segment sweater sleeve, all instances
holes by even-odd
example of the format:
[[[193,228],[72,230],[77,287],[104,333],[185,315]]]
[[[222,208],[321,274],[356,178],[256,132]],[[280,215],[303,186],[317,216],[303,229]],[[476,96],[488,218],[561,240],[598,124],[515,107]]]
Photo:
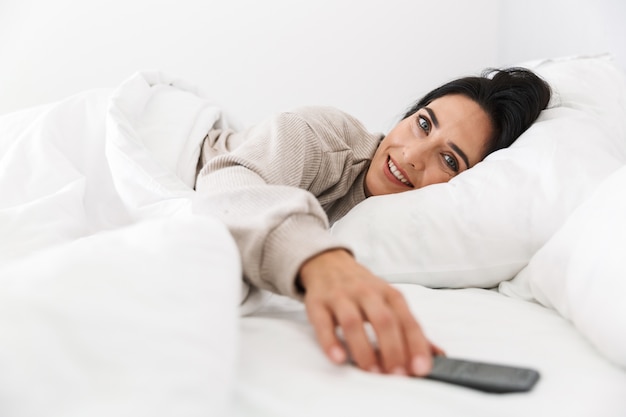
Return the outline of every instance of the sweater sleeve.
[[[326,250],[343,247],[329,234],[327,217],[315,195],[308,191],[313,181],[319,182],[319,176],[338,175],[332,172],[320,172],[322,153],[321,145],[324,141],[303,118],[294,113],[284,113],[256,127],[241,133],[246,136],[242,144],[230,153],[218,156],[208,161],[199,173],[196,186],[198,192],[227,226],[234,238],[242,257],[244,277],[255,286],[295,298],[301,297],[296,288],[295,283],[299,268],[305,260]]]

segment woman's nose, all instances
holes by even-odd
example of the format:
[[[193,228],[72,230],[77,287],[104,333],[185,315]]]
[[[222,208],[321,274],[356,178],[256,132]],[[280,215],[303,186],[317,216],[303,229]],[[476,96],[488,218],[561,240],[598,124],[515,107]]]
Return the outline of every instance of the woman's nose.
[[[426,163],[425,163],[428,150],[428,143],[425,141],[414,141],[412,144],[408,145],[404,148],[403,155],[407,164],[417,171],[423,171],[425,168]]]

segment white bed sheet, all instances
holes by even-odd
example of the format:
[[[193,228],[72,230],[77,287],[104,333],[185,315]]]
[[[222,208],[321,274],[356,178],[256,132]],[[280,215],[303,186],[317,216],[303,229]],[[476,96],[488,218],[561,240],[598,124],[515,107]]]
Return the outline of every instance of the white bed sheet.
[[[586,416],[623,417],[626,413],[626,372],[612,364],[581,335],[573,325],[554,311],[534,303],[509,298],[495,291],[482,289],[436,290],[412,284],[397,285],[405,295],[427,334],[451,356],[532,367],[540,371],[542,377],[531,392],[519,394],[490,394],[438,382],[403,377],[368,374],[350,366],[335,367],[323,355],[314,340],[314,335],[301,305],[285,298],[271,295],[260,310],[241,320],[241,348],[235,392],[235,415],[260,417],[323,416],[456,416],[496,417],[507,416]]]

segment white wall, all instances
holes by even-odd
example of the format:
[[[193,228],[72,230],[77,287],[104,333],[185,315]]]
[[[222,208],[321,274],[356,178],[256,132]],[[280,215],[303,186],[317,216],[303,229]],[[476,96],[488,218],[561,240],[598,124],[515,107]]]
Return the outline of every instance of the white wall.
[[[503,0],[501,6],[501,27],[498,48],[498,60],[508,65],[531,59],[584,54],[595,54],[608,52],[614,55],[621,67],[626,69],[626,0]]]
[[[497,17],[499,12],[497,0],[456,1],[448,0],[171,0],[0,0],[0,113],[58,99],[89,88],[115,86],[138,69],[157,68],[199,84],[225,109],[236,127],[251,124],[275,111],[310,104],[334,105],[354,114],[375,130],[388,130],[402,111],[417,97],[441,82],[494,64],[497,52]]]
[[[219,0],[0,0],[0,113],[55,100],[93,87],[114,87],[138,69],[160,69],[200,85],[226,112],[236,128],[252,124],[276,111],[308,104],[332,104],[361,118],[371,130],[388,130],[411,101],[443,81],[491,66],[500,66],[543,57],[612,51],[624,62],[626,50],[626,0]]]

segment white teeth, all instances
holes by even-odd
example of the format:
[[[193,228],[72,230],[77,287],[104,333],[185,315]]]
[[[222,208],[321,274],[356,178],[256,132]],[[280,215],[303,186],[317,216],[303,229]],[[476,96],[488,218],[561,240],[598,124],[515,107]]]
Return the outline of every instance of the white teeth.
[[[389,157],[388,161],[388,165],[391,172],[399,181],[408,186],[412,186],[412,185],[401,173]]]

